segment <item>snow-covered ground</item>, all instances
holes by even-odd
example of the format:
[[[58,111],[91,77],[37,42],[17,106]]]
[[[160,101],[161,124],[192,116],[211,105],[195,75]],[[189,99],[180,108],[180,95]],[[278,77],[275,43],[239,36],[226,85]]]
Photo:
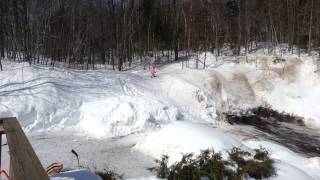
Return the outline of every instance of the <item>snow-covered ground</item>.
[[[231,125],[219,121],[221,112],[228,111],[235,111],[266,104],[278,110],[297,114],[304,117],[306,125],[311,128],[320,129],[320,76],[315,72],[318,68],[312,57],[282,56],[287,61],[274,64],[271,56],[266,56],[254,54],[250,55],[247,62],[243,60],[237,61],[227,56],[220,57],[217,62],[213,55],[206,54],[206,69],[195,69],[194,61],[189,61],[189,68],[181,69],[181,62],[160,67],[157,78],[149,78],[148,71],[138,68],[125,72],[110,71],[106,70],[84,71],[61,68],[54,68],[37,65],[30,66],[24,63],[3,62],[4,71],[0,72],[0,117],[11,116],[17,117],[28,136],[44,167],[56,161],[63,162],[66,168],[77,168],[77,162],[70,152],[73,148],[79,153],[81,166],[94,170],[102,170],[108,166],[128,178],[155,177],[147,168],[154,166],[153,159],[159,158],[161,154],[168,154],[172,162],[180,159],[181,153],[198,152],[202,149],[212,148],[223,153],[235,146],[250,150],[261,145],[271,150],[272,156],[276,161],[278,175],[272,179],[320,179],[320,157],[307,157],[302,154],[298,154],[279,144],[254,136],[250,137],[240,133],[233,132]],[[3,163],[8,164],[8,152],[4,150],[5,159]],[[202,61],[204,56],[200,55]]]

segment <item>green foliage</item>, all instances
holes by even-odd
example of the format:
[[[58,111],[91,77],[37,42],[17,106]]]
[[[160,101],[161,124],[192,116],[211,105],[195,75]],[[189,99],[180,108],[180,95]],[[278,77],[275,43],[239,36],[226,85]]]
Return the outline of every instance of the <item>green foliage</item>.
[[[197,161],[193,158],[193,154],[191,153],[192,154],[187,154],[182,157],[181,161],[173,165],[170,169],[170,173],[168,177],[168,179],[191,179],[198,179],[201,177],[199,173],[199,170],[197,165]]]
[[[254,159],[264,161],[268,159],[269,157],[269,152],[264,148],[260,147],[260,149],[255,149],[255,152]]]
[[[182,159],[170,166],[168,164],[169,156],[162,156],[160,160],[156,160],[157,166],[148,170],[156,172],[158,178],[172,180],[198,180],[200,179],[219,180],[225,179],[230,180],[240,180],[244,178],[249,176],[249,177],[258,179],[270,177],[275,175],[275,170],[273,166],[273,160],[269,156],[269,152],[265,149],[262,148],[258,149],[254,149],[255,153],[253,156],[250,152],[244,151],[239,148],[233,148],[229,153],[229,160],[223,160],[220,153],[216,153],[212,150],[206,149],[208,150],[201,151],[200,155],[194,156],[192,153],[183,155]]]
[[[102,178],[104,180],[116,180],[123,179],[123,176],[118,174],[113,171],[108,169],[104,169],[103,171],[96,171],[95,174],[96,174]]]
[[[157,177],[161,178],[162,179],[163,179],[169,176],[170,171],[168,166],[168,162],[169,156],[165,155],[162,155],[161,159],[159,160],[155,160],[155,161],[158,165],[157,167],[149,168],[150,171],[155,171],[157,173]]]
[[[235,162],[240,166],[243,166],[246,162],[246,160],[244,158],[252,155],[250,154],[252,153],[250,153],[246,151],[244,151],[239,148],[236,148],[236,147],[232,149],[231,152],[229,152],[230,159]]]
[[[210,179],[221,179],[225,178],[229,179],[231,178],[235,179],[236,175],[233,171],[228,168],[228,165],[232,165],[227,161],[222,160],[221,154],[219,153],[215,153],[214,150],[205,150],[201,152],[202,153],[198,156],[197,160],[199,163],[199,168],[201,173],[201,177],[206,177]]]
[[[259,149],[255,149],[255,154],[253,155],[253,159],[248,159],[252,157],[251,153],[242,150],[238,148],[233,148],[230,153],[229,151],[230,160],[235,162],[236,163],[238,168],[237,169],[238,174],[251,176],[251,178],[260,179],[269,177],[275,174],[275,170],[273,166],[273,161],[269,156],[269,152],[264,148],[259,147],[261,148]]]
[[[269,177],[275,174],[275,170],[273,166],[273,160],[269,159],[266,160],[261,162],[253,160],[248,160],[243,168],[245,173],[249,175],[251,177],[256,179],[260,179]]]

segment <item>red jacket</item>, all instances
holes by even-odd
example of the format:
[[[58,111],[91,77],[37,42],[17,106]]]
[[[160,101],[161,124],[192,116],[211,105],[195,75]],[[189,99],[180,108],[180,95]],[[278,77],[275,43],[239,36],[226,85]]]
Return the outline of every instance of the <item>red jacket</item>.
[[[156,69],[154,66],[153,68],[151,68],[150,72],[152,76],[156,76],[156,72],[157,74]]]

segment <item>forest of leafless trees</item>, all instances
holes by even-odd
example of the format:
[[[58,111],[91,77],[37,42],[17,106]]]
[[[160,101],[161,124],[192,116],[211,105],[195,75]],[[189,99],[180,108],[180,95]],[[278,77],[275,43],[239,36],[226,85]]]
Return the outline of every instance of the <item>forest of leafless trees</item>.
[[[37,64],[49,63],[53,66],[55,62],[64,62],[71,65],[80,65],[84,68],[88,68],[88,63],[93,69],[95,64],[110,64],[114,69],[123,70],[123,64],[138,60],[143,63],[145,57],[157,54],[170,54],[173,61],[178,60],[182,53],[210,51],[219,56],[222,47],[226,46],[233,50],[234,55],[239,55],[242,47],[247,54],[256,42],[266,42],[274,47],[282,43],[288,43],[288,51],[296,47],[299,51],[310,52],[314,50],[319,51],[320,41],[320,0],[0,0],[0,56],[16,61],[24,61]]]

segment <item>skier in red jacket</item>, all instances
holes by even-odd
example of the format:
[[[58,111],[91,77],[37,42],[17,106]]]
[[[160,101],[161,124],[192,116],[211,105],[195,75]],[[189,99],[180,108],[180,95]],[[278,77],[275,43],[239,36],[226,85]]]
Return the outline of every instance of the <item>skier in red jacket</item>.
[[[155,64],[151,69],[150,71],[151,77],[152,78],[157,77],[157,74]]]

